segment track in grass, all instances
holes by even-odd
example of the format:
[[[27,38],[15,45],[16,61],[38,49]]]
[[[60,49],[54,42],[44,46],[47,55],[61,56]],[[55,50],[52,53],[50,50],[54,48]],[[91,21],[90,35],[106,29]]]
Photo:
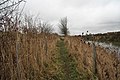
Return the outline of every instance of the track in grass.
[[[58,74],[60,78],[58,79],[63,80],[80,80],[79,75],[79,74],[76,68],[77,68],[76,65],[76,63],[72,56],[69,54],[67,48],[66,49],[65,44],[63,40],[59,40],[61,41],[58,41],[57,45],[59,54],[58,62],[59,60],[59,74]]]

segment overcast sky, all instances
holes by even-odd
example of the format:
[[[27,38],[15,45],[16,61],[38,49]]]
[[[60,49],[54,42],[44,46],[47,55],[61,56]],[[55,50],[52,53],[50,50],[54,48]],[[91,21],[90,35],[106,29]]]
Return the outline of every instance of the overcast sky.
[[[35,15],[39,14],[39,16],[42,20],[52,23],[50,24],[54,24],[55,31],[58,32],[58,25],[57,25],[60,19],[67,16],[68,20],[68,26],[71,34],[81,34],[83,32],[89,31],[91,33],[96,33],[112,31],[120,31],[120,0],[27,0],[26,11],[31,13]]]

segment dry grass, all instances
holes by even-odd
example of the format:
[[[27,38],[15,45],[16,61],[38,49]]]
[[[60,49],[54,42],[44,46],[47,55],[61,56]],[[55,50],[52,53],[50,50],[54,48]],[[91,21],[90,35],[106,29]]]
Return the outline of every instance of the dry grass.
[[[78,63],[78,67],[79,71],[86,71],[89,78],[89,79],[92,78],[93,72],[93,52],[92,45],[88,44],[85,43],[84,40],[83,40],[79,37],[69,37],[71,36],[65,38],[66,44],[68,48],[71,55],[75,56],[76,62]],[[100,80],[120,80],[120,62],[117,57],[116,54],[111,52],[112,53],[106,52],[106,50],[98,46],[96,47],[97,55],[97,69],[98,73],[97,75]]]
[[[56,44],[60,37],[58,35],[50,34],[45,37],[45,34],[24,34],[18,33],[18,38],[16,32],[10,32],[2,33],[1,31],[0,36],[0,80],[54,80],[59,79],[57,73],[58,75],[59,67],[57,61],[58,53],[57,55],[58,51],[56,45]],[[87,44],[79,37],[71,37],[69,36],[64,38],[65,46],[66,46],[68,50],[68,54],[73,58],[77,65],[77,70],[82,77],[86,80],[87,79],[93,79],[93,57],[92,59],[93,54],[92,45],[88,44]],[[102,48],[98,47],[96,47],[97,55],[97,72],[98,70],[97,77],[101,80],[120,80],[120,62],[116,56],[115,53],[111,53],[105,52],[107,51]]]
[[[5,33],[0,33],[0,49],[1,47],[0,54],[0,80],[17,80],[15,79],[22,80],[27,80],[25,79],[34,80],[45,80],[46,76],[49,77],[54,71],[54,69],[53,70],[52,72],[51,68],[52,68],[56,68],[55,67],[52,60],[55,56],[54,56],[56,52],[56,43],[59,38],[55,35],[49,35],[46,39],[44,34],[35,35],[37,34],[22,34],[18,33],[18,39],[19,37],[18,41],[16,35],[17,34],[16,32],[12,32],[12,33],[7,32]],[[47,64],[51,64],[52,67],[45,68]],[[47,54],[46,52],[47,49]]]

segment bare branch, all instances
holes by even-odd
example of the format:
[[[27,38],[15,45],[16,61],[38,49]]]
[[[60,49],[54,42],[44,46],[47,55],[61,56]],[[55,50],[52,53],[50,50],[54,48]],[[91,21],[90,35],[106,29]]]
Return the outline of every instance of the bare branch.
[[[15,3],[5,7],[1,8],[0,11],[3,10],[4,10],[13,6],[18,5],[24,0],[19,0],[21,1],[15,2]]]
[[[11,0],[7,0],[5,2],[4,0],[1,4],[0,2],[0,5],[6,4],[5,3]]]

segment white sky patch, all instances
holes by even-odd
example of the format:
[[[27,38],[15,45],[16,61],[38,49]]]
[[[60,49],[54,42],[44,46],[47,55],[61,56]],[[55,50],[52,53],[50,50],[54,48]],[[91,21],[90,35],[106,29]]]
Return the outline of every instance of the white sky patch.
[[[120,19],[120,0],[27,0],[26,11],[26,12],[30,11],[32,14],[37,15],[39,12],[40,16],[39,17],[44,20],[53,24],[56,31],[57,33],[58,31],[58,24],[59,20],[63,17],[68,17],[68,21],[69,25],[68,26],[71,34],[81,34],[83,32],[90,31],[92,33],[105,32],[112,31],[116,31],[120,30],[120,23],[119,25]]]

